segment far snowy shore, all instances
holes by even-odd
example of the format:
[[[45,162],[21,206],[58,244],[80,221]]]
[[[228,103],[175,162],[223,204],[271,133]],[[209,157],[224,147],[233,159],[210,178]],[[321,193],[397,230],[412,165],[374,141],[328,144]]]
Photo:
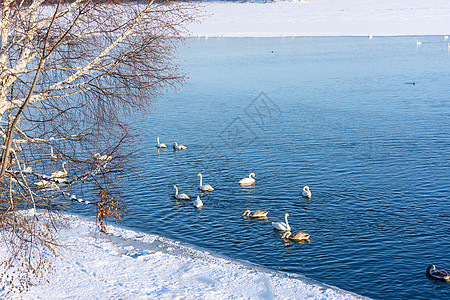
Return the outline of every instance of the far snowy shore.
[[[410,35],[448,35],[450,31],[450,1],[431,0],[427,1],[411,0],[400,0],[396,1],[376,0],[355,1],[351,0],[310,0],[306,2],[281,2],[255,3],[217,2],[207,3],[205,17],[201,24],[194,24],[188,27],[194,36],[209,37],[269,37],[292,36],[367,36],[371,34],[375,36]]]
[[[362,299],[357,295],[317,283],[302,277],[271,271],[213,255],[209,253],[181,245],[177,242],[156,236],[110,226],[108,226],[110,236],[101,236],[95,223],[73,215],[64,215],[64,220],[60,225],[60,241],[68,247],[60,250],[60,259],[55,261],[55,272],[49,275],[50,283],[38,284],[22,295],[22,299],[60,299],[64,298],[79,299],[174,299],[182,298],[193,299],[328,299]],[[5,255],[5,249],[0,246],[0,258]],[[0,289],[0,299],[6,298],[6,293]]]

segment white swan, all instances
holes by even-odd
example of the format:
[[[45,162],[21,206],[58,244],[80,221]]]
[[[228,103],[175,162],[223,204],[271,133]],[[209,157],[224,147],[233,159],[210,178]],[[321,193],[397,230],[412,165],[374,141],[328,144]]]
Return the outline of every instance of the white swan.
[[[159,137],[157,137],[157,148],[167,148],[167,147],[164,143],[160,143]]]
[[[258,210],[252,213],[250,210],[247,210],[242,213],[242,217],[246,217],[247,216],[253,218],[262,218],[267,216],[268,212],[263,210]]]
[[[244,178],[241,180],[239,182],[240,185],[250,185],[254,183],[255,183],[255,178],[254,180],[255,175],[254,173],[250,173],[249,176],[250,177]]]
[[[42,180],[34,184],[38,187],[41,188],[47,187],[51,185],[51,182],[44,180]]]
[[[449,38],[448,34],[447,36],[446,34],[444,37],[444,40],[448,40]]]
[[[417,40],[416,43],[417,47],[421,45],[423,43],[421,41]]]
[[[178,194],[178,189],[176,185],[174,185],[172,189],[172,190],[175,189],[175,193],[174,197],[179,200],[190,200],[190,197],[187,195],[183,193],[182,194]]]
[[[290,215],[287,213],[285,213],[285,222],[272,222],[272,226],[276,229],[282,231],[290,231],[291,229],[291,228],[288,222],[287,217]]]
[[[312,194],[311,191],[310,191],[308,186],[304,186],[303,188],[302,195],[304,197],[311,198]]]
[[[29,167],[25,167],[25,164],[24,167],[23,172],[32,173],[32,167],[28,166]]]
[[[306,233],[302,232],[298,232],[294,235],[291,235],[291,231],[287,231],[282,235],[282,239],[287,239],[291,240],[296,241],[306,240],[309,239],[310,235]]]
[[[95,159],[96,157],[96,161],[99,162],[110,162],[112,159],[112,157],[107,155],[102,155],[101,157],[100,153],[96,153],[94,156]]]
[[[197,196],[197,198],[194,202],[194,206],[197,208],[201,208],[203,205],[203,203],[199,196]]]
[[[200,183],[198,189],[202,191],[206,191],[210,192],[214,191],[214,188],[211,186],[207,184],[205,185],[202,184],[202,174],[200,173],[196,175],[199,176],[200,176]]]
[[[186,146],[182,145],[178,145],[177,142],[174,142],[173,145],[173,149],[176,150],[186,150],[187,148]]]
[[[56,159],[58,157],[56,156],[58,155],[54,154],[53,149],[54,148],[50,147],[50,155],[52,159]]]
[[[51,174],[51,177],[56,178],[66,177],[68,173],[66,169],[64,167],[67,163],[65,160],[62,164],[63,171],[57,171]]]

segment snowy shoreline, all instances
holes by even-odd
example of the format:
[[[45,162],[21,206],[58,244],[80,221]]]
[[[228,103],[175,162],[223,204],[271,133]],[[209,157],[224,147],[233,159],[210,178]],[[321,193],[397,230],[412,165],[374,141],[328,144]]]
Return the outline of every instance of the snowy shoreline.
[[[50,298],[109,299],[118,297],[128,299],[163,299],[186,298],[190,299],[203,298],[209,299],[240,298],[287,299],[365,299],[358,295],[305,278],[299,275],[273,271],[262,267],[212,254],[207,251],[186,246],[178,242],[154,235],[147,234],[108,225],[109,236],[100,235],[96,223],[81,217],[65,213],[60,224],[59,239],[68,248],[61,248],[59,258],[54,262],[55,272],[49,275],[49,283],[37,284],[21,296],[25,299],[41,299]],[[0,298],[7,298],[6,291],[0,290]],[[4,248],[0,247],[0,256],[4,255]]]
[[[366,36],[370,35],[377,36],[422,35],[450,35],[450,1],[446,2],[434,0],[427,1],[409,0],[390,1],[382,0],[353,1],[349,0],[309,0],[309,2],[281,2],[265,3],[207,2],[203,19],[200,24],[193,24],[188,27],[194,37],[272,37],[305,36]]]

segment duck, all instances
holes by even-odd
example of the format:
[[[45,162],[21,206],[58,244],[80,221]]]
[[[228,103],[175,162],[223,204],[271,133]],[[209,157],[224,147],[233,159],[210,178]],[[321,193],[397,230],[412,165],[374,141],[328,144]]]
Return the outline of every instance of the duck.
[[[429,265],[426,271],[427,276],[428,276],[434,279],[450,282],[450,277],[449,273],[445,270],[436,270],[436,269],[435,265]]]
[[[51,174],[51,177],[56,178],[63,178],[67,176],[68,172],[64,167],[67,163],[65,160],[62,164],[63,171],[57,171]]]
[[[312,194],[311,191],[310,191],[308,186],[304,186],[303,188],[302,195],[304,197],[311,198]]]
[[[254,180],[255,174],[250,172],[249,177],[244,178],[239,181],[239,184],[242,185],[250,185],[255,183],[255,178]]]
[[[246,210],[242,213],[242,217],[246,217],[247,216],[253,218],[262,218],[267,216],[268,212],[263,210],[258,210],[252,213],[250,210]]]
[[[308,240],[310,236],[309,234],[302,232],[297,232],[296,234],[292,235],[291,236],[291,231],[287,231],[282,235],[282,239],[288,239],[294,241]]]
[[[285,213],[285,222],[272,222],[272,226],[276,229],[282,231],[290,231],[291,229],[291,228],[288,222],[287,217],[291,216],[287,213]]]
[[[197,176],[200,176],[200,183],[198,189],[202,191],[209,192],[215,191],[213,190],[215,189],[211,186],[207,184],[205,185],[202,184],[202,174],[200,173],[198,173]]]
[[[159,136],[157,138],[157,143],[156,147],[159,148],[167,148],[166,144],[162,143],[160,143]]]
[[[190,200],[190,197],[187,195],[183,193],[182,194],[178,194],[178,189],[176,185],[173,185],[172,191],[174,189],[175,189],[175,193],[174,197],[179,200]]]
[[[177,142],[174,142],[173,145],[173,149],[176,150],[186,150],[187,148],[186,146],[182,145],[178,145]]]
[[[100,153],[96,153],[94,156],[95,159],[96,157],[96,161],[99,162],[110,162],[112,159],[112,157],[107,155],[100,155]]]
[[[194,202],[194,206],[199,209],[203,206],[203,203],[201,199],[200,200],[200,196],[197,196],[196,200]]]

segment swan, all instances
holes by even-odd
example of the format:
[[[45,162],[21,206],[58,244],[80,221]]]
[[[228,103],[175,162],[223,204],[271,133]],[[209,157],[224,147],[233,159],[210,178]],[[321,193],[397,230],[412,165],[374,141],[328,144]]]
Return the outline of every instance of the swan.
[[[201,208],[203,205],[203,203],[199,196],[197,196],[197,198],[194,202],[194,206],[197,208]]]
[[[198,189],[202,191],[206,191],[210,192],[214,191],[214,188],[212,186],[205,184],[207,185],[202,185],[202,174],[200,173],[196,175],[199,176],[200,176],[200,183]]]
[[[186,150],[187,148],[186,146],[182,145],[178,145],[177,142],[174,142],[173,145],[173,149],[176,150]]]
[[[58,157],[56,156],[58,155],[54,154],[53,149],[54,148],[50,147],[50,155],[52,159],[56,159]]]
[[[187,195],[183,193],[182,194],[178,194],[178,189],[176,185],[174,185],[172,189],[173,190],[174,188],[176,192],[175,193],[174,197],[179,200],[190,200],[190,197]]]
[[[449,38],[449,36],[445,35],[444,38],[444,40],[448,40]]]
[[[25,167],[25,166],[24,164],[25,169],[24,167],[23,172],[32,173],[32,167],[28,166],[30,167]]]
[[[254,173],[250,173],[249,177],[245,178],[244,178],[241,180],[239,182],[240,185],[249,185],[255,183],[255,178],[254,180],[255,175]]]
[[[112,159],[112,157],[107,155],[102,155],[101,157],[100,153],[96,153],[94,156],[95,159],[96,157],[96,161],[99,162],[110,162]]]
[[[253,218],[259,218],[266,217],[268,213],[267,211],[262,210],[258,210],[252,213],[250,210],[247,210],[242,213],[242,217],[246,217],[247,216]]]
[[[291,236],[291,231],[287,231],[282,235],[282,239],[287,239],[291,240],[296,241],[306,240],[309,239],[310,235],[306,233],[302,232],[297,232],[296,234],[292,235]]]
[[[66,169],[64,167],[67,163],[65,160],[62,164],[63,171],[57,171],[51,174],[51,177],[56,178],[66,177],[68,173]]]
[[[426,271],[427,276],[431,277],[431,278],[450,282],[450,277],[449,273],[445,270],[436,270],[436,269],[435,265],[429,265]]]
[[[304,186],[303,188],[302,195],[304,197],[311,198],[312,194],[311,191],[310,191],[308,186]]]
[[[291,229],[291,228],[288,222],[287,217],[290,216],[288,213],[285,213],[285,222],[272,222],[272,225],[275,229],[283,231],[290,231]]]
[[[167,147],[164,143],[160,143],[159,138],[158,136],[157,138],[157,148],[167,148]]]
[[[38,187],[41,188],[47,187],[51,185],[51,182],[44,180],[42,180],[34,184]]]
[[[417,40],[416,43],[417,47],[421,45],[423,43],[421,41]]]

